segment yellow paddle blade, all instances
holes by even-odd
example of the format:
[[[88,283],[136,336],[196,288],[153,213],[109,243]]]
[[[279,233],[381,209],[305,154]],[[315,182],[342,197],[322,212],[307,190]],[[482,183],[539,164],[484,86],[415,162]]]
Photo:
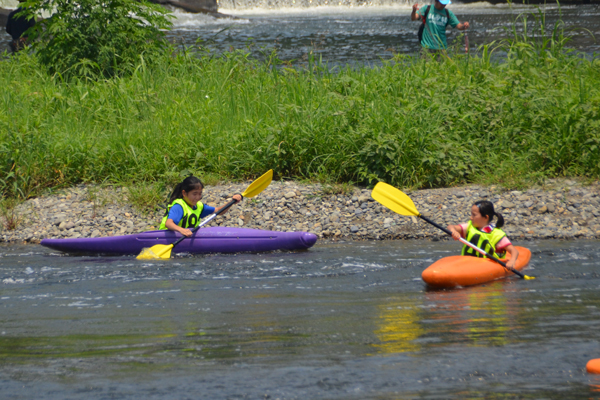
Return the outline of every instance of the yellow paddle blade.
[[[241,195],[246,198],[250,198],[254,197],[263,191],[267,187],[268,187],[272,180],[273,174],[273,170],[271,169],[251,183]]]
[[[168,245],[155,245],[149,248],[143,248],[139,255],[136,258],[139,260],[149,260],[162,259],[166,259],[170,258],[171,253],[171,249],[174,248],[172,244]]]
[[[420,216],[420,215],[413,202],[406,194],[392,186],[383,182],[379,182],[374,188],[372,192],[372,198],[393,211],[399,214],[409,216]]]
[[[524,275],[524,279],[527,280],[531,280],[535,279],[535,277]]]

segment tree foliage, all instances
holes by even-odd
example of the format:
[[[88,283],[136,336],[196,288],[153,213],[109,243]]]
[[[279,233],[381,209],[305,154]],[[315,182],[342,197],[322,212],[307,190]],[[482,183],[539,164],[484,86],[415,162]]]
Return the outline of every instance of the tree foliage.
[[[158,57],[164,54],[164,50],[168,45],[163,31],[171,27],[171,15],[161,6],[142,0],[29,0],[21,5],[29,15],[38,16],[45,12],[52,16],[40,22],[28,32],[36,53],[41,63],[47,67],[51,74],[61,74],[64,78],[77,77],[97,78],[117,76],[130,73],[142,62],[151,63]]]

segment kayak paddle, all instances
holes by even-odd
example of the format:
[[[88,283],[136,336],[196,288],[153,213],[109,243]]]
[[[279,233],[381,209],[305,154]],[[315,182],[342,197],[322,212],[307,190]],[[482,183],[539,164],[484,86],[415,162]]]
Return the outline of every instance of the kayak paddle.
[[[449,230],[430,220],[419,212],[413,202],[406,194],[390,185],[380,181],[374,188],[372,192],[372,198],[393,211],[401,215],[410,216],[416,216],[420,218],[443,231],[451,236],[452,234]],[[492,255],[461,237],[459,240],[464,244],[470,247],[501,265],[506,269],[526,280],[531,280],[536,277],[527,276],[512,268],[507,267],[506,263],[498,259]]]
[[[139,255],[136,258],[140,260],[165,259],[170,258],[172,248],[178,244],[187,237],[183,236],[170,245],[155,245],[149,248],[143,248]],[[249,185],[246,190],[242,193],[242,197],[250,198],[254,197],[264,190],[272,182],[273,170],[269,170],[264,174]],[[196,228],[192,229],[192,233],[194,233],[201,227],[206,224],[231,207],[237,201],[232,199],[231,201],[221,208],[218,212],[214,213],[200,223]]]

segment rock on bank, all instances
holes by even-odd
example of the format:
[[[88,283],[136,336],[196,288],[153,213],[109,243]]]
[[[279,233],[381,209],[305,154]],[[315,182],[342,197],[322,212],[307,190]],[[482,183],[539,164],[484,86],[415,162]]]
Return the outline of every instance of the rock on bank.
[[[444,233],[416,218],[399,216],[372,200],[368,189],[354,189],[352,193],[335,193],[335,188],[317,184],[301,184],[293,182],[274,182],[255,199],[245,199],[242,204],[232,207],[229,212],[213,221],[212,225],[233,226],[282,231],[305,231],[312,232],[325,239],[377,240],[386,239],[446,238]],[[600,182],[584,185],[568,180],[548,182],[545,187],[519,191],[505,191],[495,187],[470,186],[407,192],[421,213],[443,225],[466,222],[473,202],[480,199],[487,199],[493,202],[506,219],[505,231],[515,241],[538,238],[600,238]],[[0,242],[25,242],[38,243],[42,238],[92,237],[129,234],[157,228],[165,210],[142,213],[132,207],[128,198],[130,192],[124,187],[90,187],[81,185],[55,194],[27,200],[16,207],[8,217],[19,223],[15,230],[6,230],[7,215],[0,216]],[[231,196],[244,190],[248,183],[206,186],[203,201],[210,205],[222,205]]]

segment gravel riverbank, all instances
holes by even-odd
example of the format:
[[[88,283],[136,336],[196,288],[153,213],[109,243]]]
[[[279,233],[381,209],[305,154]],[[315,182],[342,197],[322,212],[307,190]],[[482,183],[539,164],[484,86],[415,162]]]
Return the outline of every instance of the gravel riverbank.
[[[315,233],[322,239],[336,240],[341,239],[365,240],[430,238],[436,240],[446,237],[444,233],[417,218],[400,216],[386,209],[370,197],[370,190],[355,188],[352,193],[336,193],[334,188],[317,184],[302,184],[294,182],[274,182],[255,199],[245,199],[242,204],[234,206],[227,214],[218,217],[211,225],[242,227],[282,231],[307,231]],[[469,186],[428,190],[406,191],[422,214],[442,225],[467,222],[471,204],[478,199],[490,199],[506,219],[505,231],[515,241],[540,238],[600,238],[600,181],[583,185],[573,180],[552,180],[542,187],[521,191],[506,191],[496,187]],[[7,215],[0,216],[0,242],[24,242],[37,243],[44,238],[93,237],[129,234],[157,228],[164,211],[141,213],[128,204],[128,189],[118,187],[89,187],[81,185],[50,195],[28,200],[18,205],[8,218],[18,222],[17,229],[7,230]],[[243,191],[249,183],[206,186],[203,201],[211,205],[222,205],[232,195]]]

